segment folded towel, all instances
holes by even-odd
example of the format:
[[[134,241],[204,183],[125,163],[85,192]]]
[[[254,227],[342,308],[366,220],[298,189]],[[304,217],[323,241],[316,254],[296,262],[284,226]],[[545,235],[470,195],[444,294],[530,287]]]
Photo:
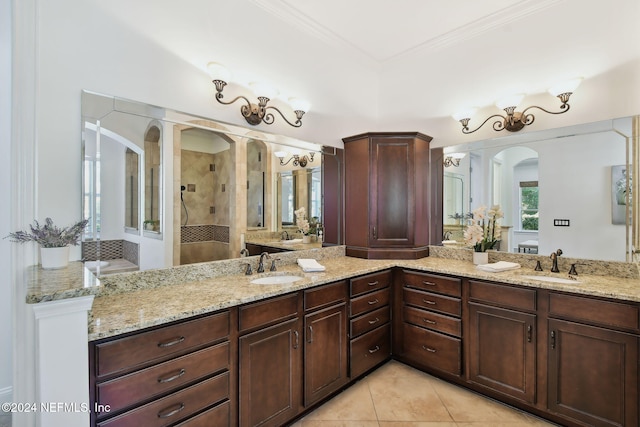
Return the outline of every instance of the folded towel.
[[[476,267],[477,269],[489,272],[499,272],[517,269],[521,267],[521,265],[517,263],[502,261],[498,261],[498,262],[486,264],[477,265]]]
[[[304,272],[316,272],[325,271],[326,269],[325,267],[320,264],[314,259],[298,259],[297,261],[298,265],[302,268]]]

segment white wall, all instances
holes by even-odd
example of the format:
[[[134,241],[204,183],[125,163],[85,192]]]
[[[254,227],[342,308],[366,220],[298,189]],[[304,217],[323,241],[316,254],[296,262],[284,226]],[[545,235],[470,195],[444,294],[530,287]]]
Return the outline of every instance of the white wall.
[[[5,153],[0,158],[0,197],[3,201],[0,205],[0,236],[4,237],[11,232],[11,205],[8,201],[11,197],[10,177],[11,173],[11,137],[12,133],[11,110],[11,0],[0,0],[0,77],[0,131],[0,152]],[[0,305],[0,403],[10,401],[12,397],[12,308],[11,263],[10,242],[4,239],[0,241]]]

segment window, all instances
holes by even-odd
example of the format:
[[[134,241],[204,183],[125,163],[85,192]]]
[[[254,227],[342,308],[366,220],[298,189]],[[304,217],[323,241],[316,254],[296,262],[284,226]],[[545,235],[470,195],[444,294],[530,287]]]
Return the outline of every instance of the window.
[[[530,231],[538,231],[539,215],[538,206],[539,194],[538,181],[524,181],[519,183],[520,189],[520,209],[519,213],[520,223],[520,229]]]

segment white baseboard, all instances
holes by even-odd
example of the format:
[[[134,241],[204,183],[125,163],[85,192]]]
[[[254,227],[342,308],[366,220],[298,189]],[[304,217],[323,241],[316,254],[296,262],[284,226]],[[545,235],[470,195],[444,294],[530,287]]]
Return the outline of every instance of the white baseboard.
[[[0,388],[0,403],[3,403],[12,402],[12,387],[7,387],[3,388]]]

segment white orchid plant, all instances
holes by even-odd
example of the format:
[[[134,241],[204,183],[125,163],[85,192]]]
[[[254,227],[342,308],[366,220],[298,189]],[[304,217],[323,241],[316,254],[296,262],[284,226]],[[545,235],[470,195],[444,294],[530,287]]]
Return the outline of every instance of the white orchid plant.
[[[472,217],[469,221],[470,224],[465,228],[464,235],[465,243],[473,248],[475,252],[485,252],[486,250],[493,249],[496,244],[500,241],[501,235],[501,229],[498,223],[499,219],[505,216],[499,205],[494,205],[489,209],[485,206],[480,206],[472,212]]]
[[[299,231],[304,235],[310,235],[310,226],[309,222],[306,217],[306,211],[305,207],[301,207],[294,211],[296,218],[296,225]]]

